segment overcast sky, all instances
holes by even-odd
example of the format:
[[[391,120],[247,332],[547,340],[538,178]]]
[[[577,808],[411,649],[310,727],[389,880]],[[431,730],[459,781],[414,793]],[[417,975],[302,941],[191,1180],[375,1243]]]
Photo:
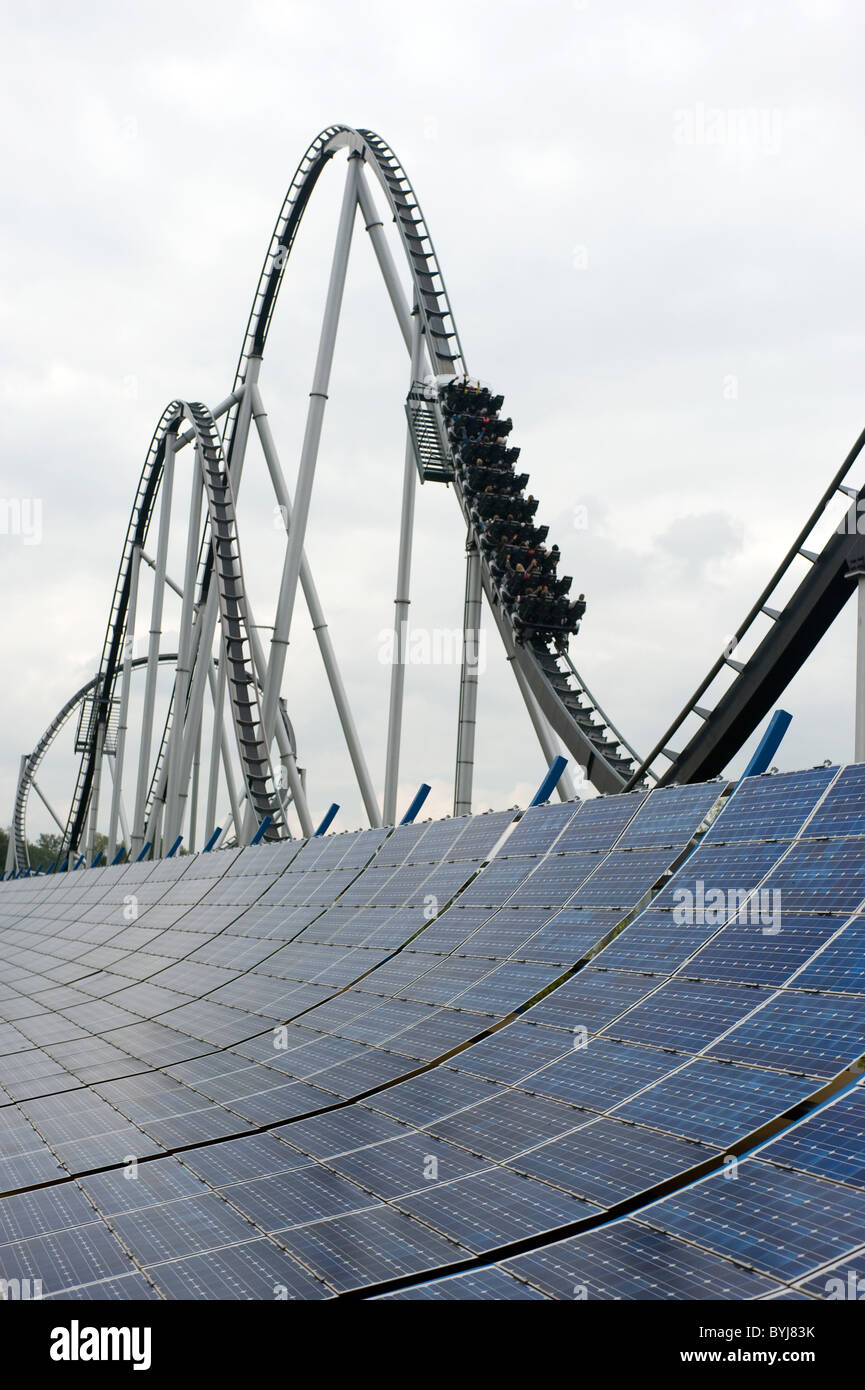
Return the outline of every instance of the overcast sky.
[[[175,395],[215,403],[229,392],[252,294],[280,201],[307,144],[323,126],[339,121],[380,131],[407,166],[436,242],[470,369],[502,391],[540,510],[590,608],[572,654],[590,687],[638,749],[654,742],[728,640],[865,422],[863,378],[862,7],[851,0],[576,2],[442,4],[417,10],[400,3],[114,3],[1,3],[0,496],[41,506],[41,535],[0,534],[4,676],[0,701],[0,822],[8,822],[19,759],[97,663],[125,527],[152,429]],[[382,634],[392,622],[408,364],[370,247],[357,223],[307,546],[376,783],[383,782],[388,667],[380,660]],[[324,175],[300,230],[260,381],[288,479],[296,472],[344,168],[342,156]],[[782,701],[795,718],[778,760],[784,768],[852,757],[854,616],[852,603]],[[362,822],[304,609],[298,606],[285,690],[315,817],[339,800],[342,828]],[[491,628],[479,698],[477,808],[525,802],[544,772],[540,752]],[[424,780],[433,784],[432,813],[451,809],[458,670],[448,663],[409,668],[400,803]],[[412,622],[428,634],[459,625],[464,577],[463,534],[453,495],[430,483],[418,493]],[[257,622],[272,622],[281,554],[261,457],[251,452],[242,483],[241,545]],[[64,813],[71,763],[60,756],[44,778]]]

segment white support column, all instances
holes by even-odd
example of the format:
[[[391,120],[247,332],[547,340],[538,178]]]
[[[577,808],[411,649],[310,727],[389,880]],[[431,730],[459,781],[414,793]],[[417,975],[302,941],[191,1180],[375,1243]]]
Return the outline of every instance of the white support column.
[[[195,750],[195,740],[201,725],[203,706],[203,690],[206,668],[213,683],[213,662],[210,658],[218,613],[215,579],[210,590],[201,622],[202,632],[201,646],[209,654],[206,663],[199,659],[194,669],[189,703],[191,716],[194,712],[196,722],[192,730],[187,720],[187,734],[184,740],[180,775],[184,785],[189,782]],[[285,758],[289,786],[304,835],[312,835],[313,825],[305,794],[296,765],[295,754],[281,718],[277,724],[275,735],[280,752]],[[266,663],[260,638],[251,613],[248,608],[249,628],[248,634],[253,664],[260,686]],[[244,820],[240,815],[233,816],[239,844],[246,844],[245,831],[251,836],[255,829],[254,816],[250,815]],[[157,816],[164,793],[166,770],[164,765],[158,783],[154,809],[153,828],[155,833],[158,826]],[[227,781],[231,773],[226,742],[223,759]],[[227,740],[227,734],[223,729],[223,739]]]
[[[96,751],[93,778],[91,786],[89,813],[89,823],[85,845],[85,851],[88,862],[92,862],[94,854],[100,798],[101,784],[106,728],[106,724],[102,723],[97,728]]]
[[[44,794],[35,779],[31,778],[30,784],[32,789],[37,795],[44,805],[61,832],[61,834],[65,833],[65,826]]]
[[[311,620],[366,812],[371,826],[381,826],[382,819],[368,766],[360,742],[337,661],[324,613],[305,553],[301,553],[300,582]],[[259,389],[256,385],[253,389],[253,415],[277,500],[280,508],[287,534],[291,532],[292,514],[291,501]]]
[[[410,599],[411,566],[417,473],[411,434],[407,427],[404,463],[398,565],[395,604],[393,660],[389,702],[383,814],[385,824],[394,824],[399,773]],[[423,355],[422,320],[416,308],[412,316],[411,383],[420,371]]]
[[[179,834],[184,815],[187,786],[180,781],[180,765],[192,663],[192,634],[195,605],[195,584],[201,540],[201,520],[203,496],[202,460],[197,445],[191,484],[190,505],[177,662],[175,681],[173,714],[167,752],[167,772],[165,820],[165,836],[170,846]]]
[[[293,522],[286,550],[262,703],[263,730],[266,741],[271,742],[277,723],[278,705],[284,671],[321,433],[357,204],[360,162],[357,157],[350,157],[340,216],[302,449],[294,505]]]
[[[362,168],[358,176],[358,200],[366,230],[370,238],[407,350],[411,353],[413,340],[410,307],[385,234],[383,224]]]
[[[262,360],[260,356],[253,356],[248,359],[244,384],[231,444],[231,479],[233,492],[236,499],[243,468],[251,419],[252,404],[251,389],[258,381]]]
[[[144,846],[144,824],[147,794],[150,780],[150,762],[158,670],[158,659],[161,633],[174,472],[174,432],[166,434],[162,480],[159,529],[152,606],[138,770],[133,826],[131,857],[135,857]]]
[[[463,645],[460,684],[454,802],[454,816],[471,814],[480,649],[482,594],[480,555],[476,543],[471,541],[466,558],[466,581],[463,626]]]
[[[220,761],[224,728],[224,711],[226,680],[226,664],[220,655],[217,675],[211,668],[210,683],[212,711],[212,726],[209,753],[210,757],[205,821],[204,842],[207,843],[216,827],[216,814]]]
[[[239,823],[239,805],[234,774],[231,762],[231,746],[224,720],[225,690],[225,661],[220,659],[219,672],[215,675],[211,661],[209,671],[209,681],[212,701],[214,708],[213,755],[217,768],[217,774],[215,778],[211,767],[211,777],[213,788],[213,823],[210,819],[211,811],[208,807],[208,821],[206,825],[206,838],[209,839],[215,828],[216,787],[218,782],[218,771],[217,750],[221,753],[224,775],[231,813],[232,821]]]
[[[114,791],[120,788],[117,807],[120,826],[124,844],[128,847],[131,843],[129,827],[123,803],[119,777],[115,768],[115,759],[108,758],[108,764]],[[114,851],[108,858],[108,862],[111,863],[116,854],[116,846]]]
[[[188,785],[203,709],[203,699],[208,670],[212,663],[212,650],[218,615],[218,589],[216,576],[213,572],[203,611],[199,609],[197,622],[195,627],[197,656],[189,689],[188,712],[178,755],[179,763],[178,779],[181,785]],[[151,813],[151,822],[147,832],[150,839],[154,841],[162,818],[161,811],[166,793],[168,770],[168,758],[162,762]]]
[[[109,817],[107,855],[109,862],[115,857],[117,846],[117,828],[121,802],[122,780],[128,724],[128,715],[133,658],[139,577],[142,552],[141,546],[136,544],[133,548],[130,564],[130,583],[124,649],[124,662],[121,679],[118,729],[116,751],[112,768],[112,796]],[[129,838],[124,829],[125,843],[129,846]]]
[[[234,823],[234,813],[230,810],[228,815],[225,819],[219,838],[214,848],[217,850],[222,848]]]
[[[306,793],[297,765],[295,748],[293,748],[278,706],[275,736],[287,775],[289,789],[301,826],[303,835],[309,837],[313,835],[314,827],[308,805]],[[264,681],[267,668],[265,655],[258,630],[253,623],[250,614],[250,646],[255,670],[261,687]],[[241,834],[241,821],[236,820],[235,825],[239,838]]]
[[[537,736],[548,768],[560,752],[549,724],[516,661],[509,657],[518,686]],[[569,770],[565,768],[557,785],[557,790],[560,800],[565,801],[575,799],[576,791]]]
[[[13,815],[13,819],[10,825],[5,868],[4,872],[8,873],[17,868],[17,850],[15,820]],[[26,754],[20,756],[19,769],[19,777],[16,786],[16,803],[17,801],[17,790],[20,785],[25,773],[25,769],[30,756]],[[26,842],[23,847],[26,854]],[[65,835],[65,825],[62,829]]]
[[[199,736],[193,762],[191,791],[189,805],[188,843],[187,847],[190,853],[195,852],[197,830],[201,756],[201,730],[199,726]],[[182,818],[177,828],[177,833],[181,833],[183,826]]]

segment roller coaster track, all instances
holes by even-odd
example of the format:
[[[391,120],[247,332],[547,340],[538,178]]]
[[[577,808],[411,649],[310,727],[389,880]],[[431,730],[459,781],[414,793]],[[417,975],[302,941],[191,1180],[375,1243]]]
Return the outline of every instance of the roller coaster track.
[[[118,656],[125,637],[132,552],[135,545],[143,543],[164,467],[167,436],[175,436],[184,419],[190,422],[207,501],[211,556],[215,558],[218,598],[231,707],[246,786],[258,819],[271,818],[267,838],[277,838],[284,818],[267,747],[262,735],[258,683],[249,653],[248,620],[233,495],[220,433],[209,410],[203,404],[174,401],[164,411],[148,452],[128,529],[103,654],[103,662],[95,684],[94,709],[87,749],[82,759],[62,852],[77,850],[83,830],[88,798],[98,755],[100,726],[104,729],[119,668]],[[204,624],[206,608],[201,605],[199,631]]]
[[[75,692],[57,713],[26,760],[17,788],[13,816],[13,827],[15,832],[16,868],[23,872],[28,866],[26,847],[26,814],[28,798],[37,772],[46,753],[71,716],[97,689],[101,678],[97,674]],[[162,653],[159,658],[161,663],[168,665],[177,661],[177,653]],[[138,657],[131,660],[131,666],[135,669],[142,669],[146,664],[146,657]]]
[[[646,776],[663,756],[670,765],[654,772],[660,785],[708,780],[722,772],[814,650],[855,590],[847,571],[865,556],[865,537],[861,532],[865,490],[851,487],[846,482],[865,445],[863,430],[775,572],[725,649],[686,705],[630,779],[629,788]],[[846,513],[819,551],[813,549],[815,533],[838,493],[852,501]],[[771,625],[746,661],[732,655],[754,632],[762,615]],[[772,599],[795,574],[795,567],[803,560],[808,569],[790,597],[777,608]],[[679,753],[671,748],[687,721],[695,715],[699,722],[695,733]],[[732,683],[709,703],[705,695],[724,671],[732,673]]]
[[[116,687],[128,622],[132,556],[146,540],[163,471],[166,435],[188,418],[193,428],[182,439],[194,441],[202,459],[208,508],[195,574],[196,662],[215,573],[233,719],[250,807],[257,818],[271,817],[271,837],[288,833],[270,762],[266,692],[259,703],[261,676],[249,651],[246,609],[233,504],[255,405],[258,375],[285,270],[305,210],[322,171],[340,149],[375,173],[400,238],[410,273],[414,304],[430,365],[436,375],[463,375],[467,367],[446,287],[426,221],[407,174],[392,149],[374,132],[333,124],[310,144],[292,179],[269,242],[256,289],[229,398],[210,415],[203,406],[169,405],[155,431],[140,479],[122,553],[98,674],[93,684],[92,715],[78,772],[64,840],[64,850],[78,850]],[[642,762],[594,698],[569,658],[538,638],[518,641],[472,527],[466,498],[456,477],[453,486],[468,532],[468,551],[477,550],[481,585],[533,722],[555,732],[600,792],[614,792],[643,783],[699,780],[721,771],[808,655],[853,589],[844,575],[859,546],[857,535],[833,538],[820,555],[810,554],[804,543],[832,496],[844,485],[843,479],[862,446],[861,438],[785,561],[735,637],[740,642],[760,613],[772,615],[773,628],[747,663],[723,655],[661,741]],[[812,569],[788,604],[774,612],[767,601],[797,556],[808,558]],[[737,674],[732,687],[709,708],[699,701],[723,667]],[[671,752],[670,742],[694,714],[703,722],[680,755]],[[399,320],[399,289],[394,287],[377,242],[376,253]],[[381,225],[360,195],[368,232]],[[149,782],[151,809],[162,762]],[[164,755],[171,717],[170,712],[160,748]],[[224,416],[221,439],[214,419]],[[400,325],[408,345],[410,335],[404,320]]]

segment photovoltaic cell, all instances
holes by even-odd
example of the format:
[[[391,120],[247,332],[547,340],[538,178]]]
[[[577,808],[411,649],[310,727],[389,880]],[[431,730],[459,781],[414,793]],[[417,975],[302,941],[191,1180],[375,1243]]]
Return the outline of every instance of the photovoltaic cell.
[[[419,1218],[436,1230],[478,1253],[519,1238],[537,1229],[554,1229],[586,1218],[597,1212],[597,1207],[530,1178],[500,1170],[493,1173],[470,1177],[447,1184],[439,1184],[429,1192],[395,1199],[401,1209]]]
[[[865,1190],[865,1090],[860,1084],[830,1104],[822,1107],[810,1117],[777,1136],[759,1151],[759,1157],[764,1161],[802,1171]]]
[[[727,801],[722,811],[706,835],[706,841],[754,841],[770,837],[781,840],[794,838],[837,773],[837,768],[816,768],[800,772],[765,775],[745,779]]]
[[[463,1301],[494,1300],[543,1300],[545,1295],[507,1273],[500,1267],[490,1266],[412,1286],[392,1293],[379,1296],[380,1300],[450,1300]]]
[[[654,1229],[643,1228],[632,1220],[620,1221],[602,1231],[592,1231],[505,1262],[502,1267],[553,1298],[571,1301],[575,1299],[715,1300],[755,1298],[777,1287],[771,1279]]]
[[[803,1174],[785,1172],[758,1161],[740,1163],[736,1181],[728,1181],[719,1173],[648,1208],[638,1219],[644,1223],[691,1241],[776,1279],[789,1280],[861,1242],[865,1212],[865,1193]]]
[[[147,1273],[164,1297],[171,1300],[261,1300],[284,1299],[316,1300],[332,1296],[332,1291],[271,1241],[259,1238],[224,1249],[152,1266]]]

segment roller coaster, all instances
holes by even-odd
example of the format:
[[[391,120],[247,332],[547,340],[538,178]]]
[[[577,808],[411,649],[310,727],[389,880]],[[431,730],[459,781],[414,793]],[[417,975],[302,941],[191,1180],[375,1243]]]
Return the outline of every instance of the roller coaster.
[[[105,828],[108,858],[168,854],[185,834],[192,849],[203,818],[203,844],[308,836],[316,829],[283,689],[298,587],[306,603],[369,826],[394,824],[400,763],[414,516],[418,483],[441,483],[453,490],[466,534],[466,576],[455,761],[454,814],[471,811],[477,703],[479,631],[484,597],[547,764],[563,744],[599,793],[701,781],[721,774],[808,657],[848,600],[864,549],[860,526],[865,489],[853,483],[865,436],[862,432],[766,587],[693,695],[645,758],[640,756],[593,695],[559,633],[516,624],[502,587],[446,407],[449,387],[473,382],[427,222],[405,170],[387,142],[370,131],[333,124],[308,147],[293,177],[267,248],[230,393],[214,407],[176,398],[165,408],[150,443],[127,527],[97,673],[60,709],[20,768],[6,871],[28,871],[28,808],[32,790],[45,802],[61,833],[60,863],[93,862],[101,826]],[[352,237],[359,214],[372,246],[409,360],[406,433],[385,772],[379,799],[304,547]],[[340,153],[347,155],[342,199],[294,495],[290,493],[258,384],[270,326],[304,212],[323,171]],[[236,502],[252,430],[258,436],[286,536],[272,636],[266,652],[255,623],[241,558]],[[66,807],[57,812],[38,785],[37,772],[62,728],[75,716],[77,769]],[[195,457],[188,519],[172,517],[177,460],[190,445]],[[138,588],[143,566],[154,571],[146,656],[133,656],[135,637],[144,630]],[[162,651],[164,600],[170,588],[182,603],[177,651]],[[185,567],[179,583],[167,572],[172,522],[185,528]],[[131,729],[131,683],[143,676],[141,729]],[[166,669],[172,681],[167,711],[157,722],[157,681]],[[409,274],[398,267],[384,218],[392,219]],[[574,784],[565,771],[557,787],[563,800],[574,797]],[[511,475],[519,501],[528,475]],[[537,527],[533,539],[546,541],[546,527]]]

